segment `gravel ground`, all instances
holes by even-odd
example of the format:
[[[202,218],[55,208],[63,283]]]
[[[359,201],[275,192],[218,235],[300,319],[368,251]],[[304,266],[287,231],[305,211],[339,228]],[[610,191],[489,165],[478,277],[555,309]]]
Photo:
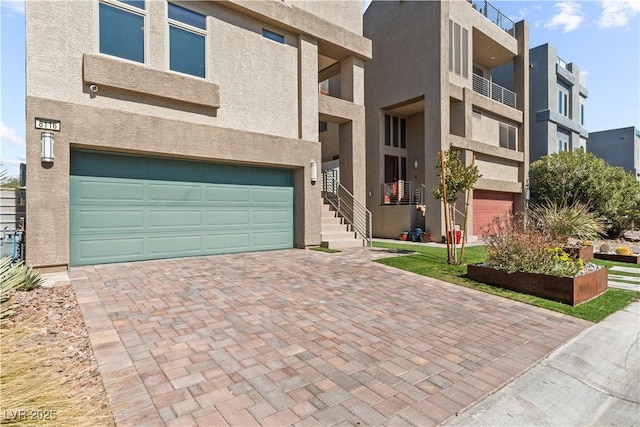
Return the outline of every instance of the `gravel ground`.
[[[49,288],[39,287],[30,291],[17,291],[13,297],[16,313],[6,327],[10,328],[27,323],[30,329],[37,331],[26,336],[17,347],[25,349],[51,344],[60,344],[61,353],[54,356],[47,362],[59,366],[59,372],[66,372],[68,383],[61,386],[60,393],[67,389],[71,394],[79,390],[91,403],[92,407],[101,409],[108,417],[100,419],[99,425],[111,426],[115,425],[109,411],[108,401],[90,344],[82,315],[71,284]],[[5,351],[17,350],[13,348]],[[71,370],[65,368],[73,366]]]

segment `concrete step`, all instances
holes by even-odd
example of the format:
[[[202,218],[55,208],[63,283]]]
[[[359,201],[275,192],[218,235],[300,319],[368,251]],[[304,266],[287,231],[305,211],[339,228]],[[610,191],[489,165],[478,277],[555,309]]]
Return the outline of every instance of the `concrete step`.
[[[326,222],[322,222],[321,225],[321,231],[322,233],[331,232],[349,231],[349,226],[346,224],[344,224],[339,221],[335,222],[331,222],[331,223]]]
[[[330,211],[325,210],[321,211],[321,218],[340,218],[335,211]]]
[[[330,232],[321,232],[321,241],[329,241],[347,239],[351,238],[352,239],[356,239],[356,233],[347,231],[343,229],[342,231]]]
[[[342,249],[360,247],[364,246],[363,240],[359,239],[349,238],[351,239],[341,239],[326,241],[323,240],[321,243],[321,246],[326,248],[333,249]]]

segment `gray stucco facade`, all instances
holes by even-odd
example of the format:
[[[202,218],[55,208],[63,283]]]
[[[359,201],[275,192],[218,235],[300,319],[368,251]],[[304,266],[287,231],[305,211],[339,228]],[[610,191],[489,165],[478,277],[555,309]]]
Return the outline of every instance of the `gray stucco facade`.
[[[367,137],[367,207],[373,212],[373,233],[375,237],[396,238],[401,232],[418,227],[430,232],[432,240],[439,241],[444,235],[444,217],[442,204],[433,198],[432,189],[440,183],[436,166],[439,150],[457,149],[468,166],[474,158],[482,176],[478,182],[468,210],[468,235],[481,237],[481,227],[490,215],[505,209],[522,209],[524,183],[528,174],[529,154],[529,85],[528,26],[526,22],[512,23],[486,2],[448,1],[373,1],[364,14],[364,35],[373,41],[373,59],[365,64],[365,94]],[[501,86],[492,81],[492,73],[505,63],[511,66],[510,81]],[[457,210],[465,212],[464,204],[460,202]],[[462,215],[458,215],[457,223],[462,222]],[[509,27],[500,27],[508,21]]]
[[[312,164],[320,165],[323,157],[340,156],[342,183],[362,200],[365,196],[363,63],[371,57],[371,42],[362,36],[362,5],[359,0],[326,2],[307,0],[245,2],[241,1],[181,1],[171,2],[202,16],[206,74],[202,78],[174,71],[171,64],[171,26],[193,30],[168,16],[166,1],[122,2],[115,0],[83,0],[59,2],[26,1],[27,92],[26,96],[28,189],[26,254],[27,264],[44,270],[66,269],[70,259],[70,230],[75,226],[70,210],[70,158],[72,151],[80,150],[289,170],[293,177],[293,247],[320,245],[321,184],[311,181]],[[101,52],[100,15],[102,7],[141,19],[145,58],[137,62]],[[42,162],[40,142],[43,130],[32,126],[36,117],[58,120],[62,127],[54,132],[54,162]],[[338,97],[320,97],[318,87],[324,68],[331,68],[340,78],[342,90]],[[332,145],[319,142],[318,120],[330,121],[339,128],[339,142]],[[277,35],[276,40],[265,36],[265,32]]]
[[[587,146],[587,151],[592,153],[598,157],[603,159],[613,166],[619,166],[630,172],[640,181],[640,130],[634,126],[624,128],[607,130],[589,133],[589,142]]]
[[[584,76],[575,63],[567,63],[559,57],[554,46],[545,44],[531,49],[529,53],[530,68],[530,158],[531,162],[538,160],[543,156],[561,151],[574,150],[580,147],[586,150],[587,140],[589,136],[585,125],[588,113],[586,102],[588,95]]]

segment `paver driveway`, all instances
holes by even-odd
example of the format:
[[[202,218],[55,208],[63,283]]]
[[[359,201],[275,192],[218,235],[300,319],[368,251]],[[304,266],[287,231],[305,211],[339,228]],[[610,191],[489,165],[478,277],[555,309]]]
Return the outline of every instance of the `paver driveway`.
[[[386,250],[361,248],[334,254],[305,250],[289,250],[71,268],[70,276],[84,316],[93,348],[117,425],[323,425],[344,424],[437,425],[512,379],[591,323],[373,263],[372,259],[393,255]]]

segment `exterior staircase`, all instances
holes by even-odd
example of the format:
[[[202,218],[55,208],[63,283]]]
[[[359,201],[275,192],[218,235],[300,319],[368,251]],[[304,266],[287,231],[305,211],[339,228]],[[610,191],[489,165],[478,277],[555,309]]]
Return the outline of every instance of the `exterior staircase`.
[[[340,249],[356,247],[362,247],[364,243],[362,238],[358,238],[356,232],[352,231],[352,227],[335,211],[329,203],[323,203],[321,214],[321,246],[330,249]]]

